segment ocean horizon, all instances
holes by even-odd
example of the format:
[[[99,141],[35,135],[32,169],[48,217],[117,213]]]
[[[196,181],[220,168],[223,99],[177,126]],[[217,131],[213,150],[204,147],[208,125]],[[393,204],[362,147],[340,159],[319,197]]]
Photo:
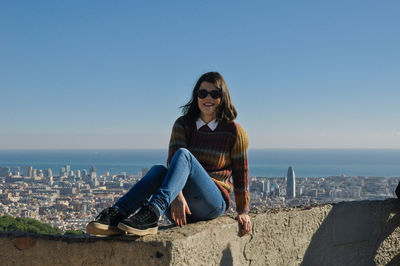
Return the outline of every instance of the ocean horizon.
[[[286,175],[289,166],[293,166],[295,173],[297,177],[323,177],[344,175],[349,176],[357,176],[400,177],[400,149],[249,149],[248,156],[249,160],[250,176],[273,177],[282,177]],[[89,170],[92,165],[96,166],[98,174],[109,172],[114,175],[123,172],[130,174],[137,174],[144,168],[148,168],[156,164],[165,164],[167,159],[167,149],[39,149],[10,149],[8,150],[0,150],[0,166],[13,168],[18,166],[23,173],[23,166],[31,166],[35,169],[41,169],[52,168],[53,174],[58,175],[61,167],[67,164],[75,171],[85,169]]]

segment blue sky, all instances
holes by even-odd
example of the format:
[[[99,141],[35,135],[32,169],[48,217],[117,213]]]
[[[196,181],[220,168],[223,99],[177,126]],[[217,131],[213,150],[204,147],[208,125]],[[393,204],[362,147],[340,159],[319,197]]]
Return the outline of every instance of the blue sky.
[[[237,120],[249,134],[251,148],[400,148],[400,1],[354,1],[109,1],[0,1],[0,149],[71,148],[167,148],[172,124],[180,114],[179,107],[188,101],[192,89],[198,77],[206,71],[219,71],[226,79],[239,114]]]

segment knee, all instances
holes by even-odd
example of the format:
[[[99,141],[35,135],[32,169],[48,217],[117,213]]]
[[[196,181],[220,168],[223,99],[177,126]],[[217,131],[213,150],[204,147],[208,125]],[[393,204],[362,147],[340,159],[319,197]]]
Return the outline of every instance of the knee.
[[[167,172],[167,168],[163,165],[154,165],[151,169],[151,171],[163,172],[165,173]]]
[[[174,154],[172,158],[172,160],[170,166],[178,162],[185,161],[189,161],[189,163],[192,159],[192,155],[188,149],[184,148],[179,148]]]
[[[184,148],[179,148],[176,152],[177,155],[189,155],[190,153],[190,151],[188,149]]]
[[[180,148],[175,152],[184,153],[190,153],[190,151],[188,149],[184,148]]]
[[[190,161],[191,159],[192,154],[191,153],[188,149],[184,148],[179,148],[175,153],[173,157],[173,158],[176,157],[175,160],[182,160],[182,159]]]

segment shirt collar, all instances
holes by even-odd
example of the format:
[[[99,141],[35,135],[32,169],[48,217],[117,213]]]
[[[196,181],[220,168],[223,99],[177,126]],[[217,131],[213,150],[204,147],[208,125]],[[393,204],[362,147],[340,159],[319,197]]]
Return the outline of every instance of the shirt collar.
[[[196,120],[196,127],[198,131],[202,126],[203,126],[207,124],[208,126],[211,130],[212,131],[214,131],[218,125],[218,121],[215,119],[214,119],[208,123],[205,123],[201,118],[198,118],[197,122]]]

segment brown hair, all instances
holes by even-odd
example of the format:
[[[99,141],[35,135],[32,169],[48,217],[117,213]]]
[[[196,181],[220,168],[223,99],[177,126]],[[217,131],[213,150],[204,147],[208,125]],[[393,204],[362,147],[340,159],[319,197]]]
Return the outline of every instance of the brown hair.
[[[198,99],[197,92],[199,89],[202,82],[204,81],[212,83],[216,88],[222,91],[221,101],[216,111],[216,120],[219,121],[226,122],[234,120],[237,116],[237,112],[235,108],[232,103],[229,91],[226,83],[221,74],[217,72],[209,72],[204,74],[199,78],[194,87],[192,92],[192,96],[189,102],[181,107],[182,111],[184,117],[192,121],[196,121],[200,116],[200,110],[198,106]]]

